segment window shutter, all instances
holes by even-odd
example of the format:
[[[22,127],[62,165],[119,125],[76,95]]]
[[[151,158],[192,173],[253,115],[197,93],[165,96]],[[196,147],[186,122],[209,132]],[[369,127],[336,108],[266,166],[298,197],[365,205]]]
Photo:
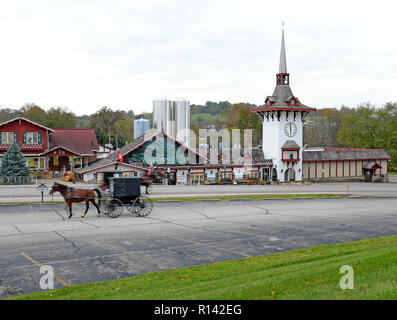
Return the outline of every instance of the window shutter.
[[[23,135],[23,143],[26,144],[26,132],[24,132]]]
[[[42,142],[42,134],[40,133],[38,133],[38,143],[41,144]]]
[[[14,132],[14,143],[18,143],[17,138],[17,132]]]
[[[2,132],[0,132],[0,144],[2,144]]]

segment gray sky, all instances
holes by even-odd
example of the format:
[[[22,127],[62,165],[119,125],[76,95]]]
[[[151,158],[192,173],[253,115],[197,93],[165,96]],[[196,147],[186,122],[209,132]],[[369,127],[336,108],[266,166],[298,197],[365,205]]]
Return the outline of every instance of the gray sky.
[[[136,113],[152,110],[152,100],[162,97],[171,98],[185,98],[196,104],[203,104],[208,100],[262,104],[266,96],[273,93],[278,65],[281,37],[281,22],[285,21],[285,30],[287,65],[292,91],[304,104],[319,108],[327,107],[354,106],[366,100],[381,107],[386,101],[397,101],[397,75],[396,6],[394,1],[319,1],[189,0],[104,1],[100,0],[59,1],[55,0],[0,0],[0,37],[1,41],[0,60],[0,106],[18,108],[27,102],[33,102],[46,109],[58,106],[65,106],[78,115],[93,113],[105,105],[114,109],[132,110]]]

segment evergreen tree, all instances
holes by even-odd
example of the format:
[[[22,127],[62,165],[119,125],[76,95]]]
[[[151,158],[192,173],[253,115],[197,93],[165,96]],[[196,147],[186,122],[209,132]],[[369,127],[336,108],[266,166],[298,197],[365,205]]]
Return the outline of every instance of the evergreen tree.
[[[16,143],[13,143],[10,147],[8,151],[4,154],[2,158],[2,162],[0,170],[0,175],[3,179],[3,183],[20,183],[27,182],[29,175],[29,170],[27,166],[26,161]]]

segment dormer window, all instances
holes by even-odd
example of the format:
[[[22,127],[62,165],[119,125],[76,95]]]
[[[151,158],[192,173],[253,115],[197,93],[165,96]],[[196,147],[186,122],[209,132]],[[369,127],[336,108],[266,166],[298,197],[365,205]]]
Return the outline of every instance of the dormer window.
[[[293,106],[297,105],[296,104],[296,101],[293,97],[290,101],[290,105]]]

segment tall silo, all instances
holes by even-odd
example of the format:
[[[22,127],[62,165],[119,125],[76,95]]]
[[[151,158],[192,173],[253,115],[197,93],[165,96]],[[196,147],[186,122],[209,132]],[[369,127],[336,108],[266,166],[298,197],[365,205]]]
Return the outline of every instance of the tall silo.
[[[175,138],[179,141],[185,143],[185,139],[186,117],[186,112],[185,101],[181,99],[179,100],[174,101],[175,119],[176,124],[175,127]]]
[[[191,142],[190,139],[191,139],[190,134],[190,101],[186,101],[185,108],[186,106],[186,145],[189,147],[191,147]],[[195,146],[194,144],[192,147],[194,148]]]
[[[175,113],[172,101],[167,101],[166,108],[166,116],[167,120],[166,127],[164,128],[167,135],[168,135],[175,138]]]
[[[134,121],[134,139],[135,139],[142,135],[147,131],[150,129],[150,121],[145,119],[137,119],[135,120]]]
[[[189,140],[190,118],[190,102],[184,99],[180,99],[175,101],[174,100],[176,130],[175,131],[175,138],[186,145],[189,145]]]
[[[153,101],[153,128],[156,129],[160,130],[163,128],[166,132],[167,128],[167,106],[170,102],[165,99],[159,99]]]
[[[180,99],[173,101],[168,100],[164,99],[153,100],[153,128],[159,130],[163,129],[166,134],[180,141],[186,145],[190,145],[190,102],[184,99]]]

